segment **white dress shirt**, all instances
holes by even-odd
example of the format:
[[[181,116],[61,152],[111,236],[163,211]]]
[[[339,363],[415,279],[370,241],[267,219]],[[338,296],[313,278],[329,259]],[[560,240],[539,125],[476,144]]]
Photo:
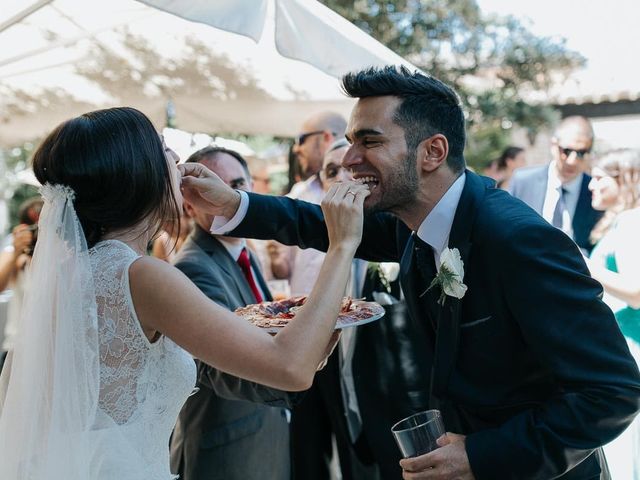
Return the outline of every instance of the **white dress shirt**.
[[[457,207],[465,184],[466,175],[464,172],[451,186],[430,212],[418,228],[417,236],[433,248],[436,267],[439,272],[440,256],[444,249],[448,247],[449,238]]]
[[[566,208],[563,214],[562,229],[567,235],[573,238],[573,231],[572,224],[579,197],[584,174],[580,174],[574,179],[564,184],[560,180],[557,175],[557,171],[555,166],[555,162],[550,162],[548,169],[548,175],[547,188],[542,213],[543,218],[552,224],[555,209],[560,196],[560,188],[565,189],[564,198]]]

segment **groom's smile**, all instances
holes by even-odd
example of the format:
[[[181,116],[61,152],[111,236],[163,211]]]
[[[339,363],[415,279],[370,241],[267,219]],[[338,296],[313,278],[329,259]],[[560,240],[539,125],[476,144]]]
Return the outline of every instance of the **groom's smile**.
[[[359,181],[368,185],[371,192],[377,187],[379,183],[379,179],[375,176],[371,175],[365,175],[359,174],[351,170],[352,175],[354,179]]]
[[[412,201],[408,196],[411,182],[405,167],[408,155],[404,129],[394,122],[394,118],[401,99],[393,96],[359,98],[351,116],[347,128],[346,137],[351,144],[342,161],[342,166],[351,171],[353,178],[368,185],[371,193],[365,200],[364,206],[368,210],[383,210],[394,211]]]

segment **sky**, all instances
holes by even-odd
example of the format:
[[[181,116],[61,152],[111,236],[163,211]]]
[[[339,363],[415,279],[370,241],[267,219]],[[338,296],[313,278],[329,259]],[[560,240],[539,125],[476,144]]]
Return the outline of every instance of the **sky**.
[[[476,0],[482,11],[488,13],[509,14],[529,23],[530,30],[539,35],[566,38],[568,47],[580,53],[588,60],[585,70],[575,73],[584,94],[608,93],[612,90],[640,92],[640,64],[638,52],[640,45],[640,29],[637,24],[640,19],[640,0],[635,0]]]

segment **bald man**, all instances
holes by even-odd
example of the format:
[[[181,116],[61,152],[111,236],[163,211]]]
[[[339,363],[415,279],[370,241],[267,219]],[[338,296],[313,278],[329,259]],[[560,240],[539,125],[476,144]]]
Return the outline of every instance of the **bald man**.
[[[338,113],[326,111],[317,113],[307,118],[302,125],[293,148],[293,152],[296,156],[304,180],[294,185],[289,196],[318,203],[323,195],[321,182],[318,175],[322,165],[324,156],[329,147],[335,140],[343,138],[346,128],[346,120]]]
[[[591,205],[591,193],[587,187],[591,177],[587,174],[594,137],[592,125],[587,118],[580,116],[572,116],[564,119],[555,130],[551,144],[551,162],[546,165],[523,168],[516,171],[510,181],[509,192],[526,203],[553,225],[562,230],[574,240],[584,253],[589,253],[593,247],[590,237],[591,231],[603,213],[593,209]]]

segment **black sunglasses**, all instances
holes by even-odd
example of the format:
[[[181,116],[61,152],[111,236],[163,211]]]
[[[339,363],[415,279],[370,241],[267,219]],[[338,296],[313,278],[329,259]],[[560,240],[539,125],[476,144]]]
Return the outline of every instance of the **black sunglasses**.
[[[324,133],[324,130],[316,130],[318,131],[314,131],[298,135],[295,139],[296,144],[300,146],[301,145],[306,141],[306,139],[312,136]]]
[[[577,158],[581,159],[590,154],[591,153],[591,149],[583,149],[581,150],[569,148],[558,146],[560,153],[567,157],[568,157],[573,153],[575,153]]]

